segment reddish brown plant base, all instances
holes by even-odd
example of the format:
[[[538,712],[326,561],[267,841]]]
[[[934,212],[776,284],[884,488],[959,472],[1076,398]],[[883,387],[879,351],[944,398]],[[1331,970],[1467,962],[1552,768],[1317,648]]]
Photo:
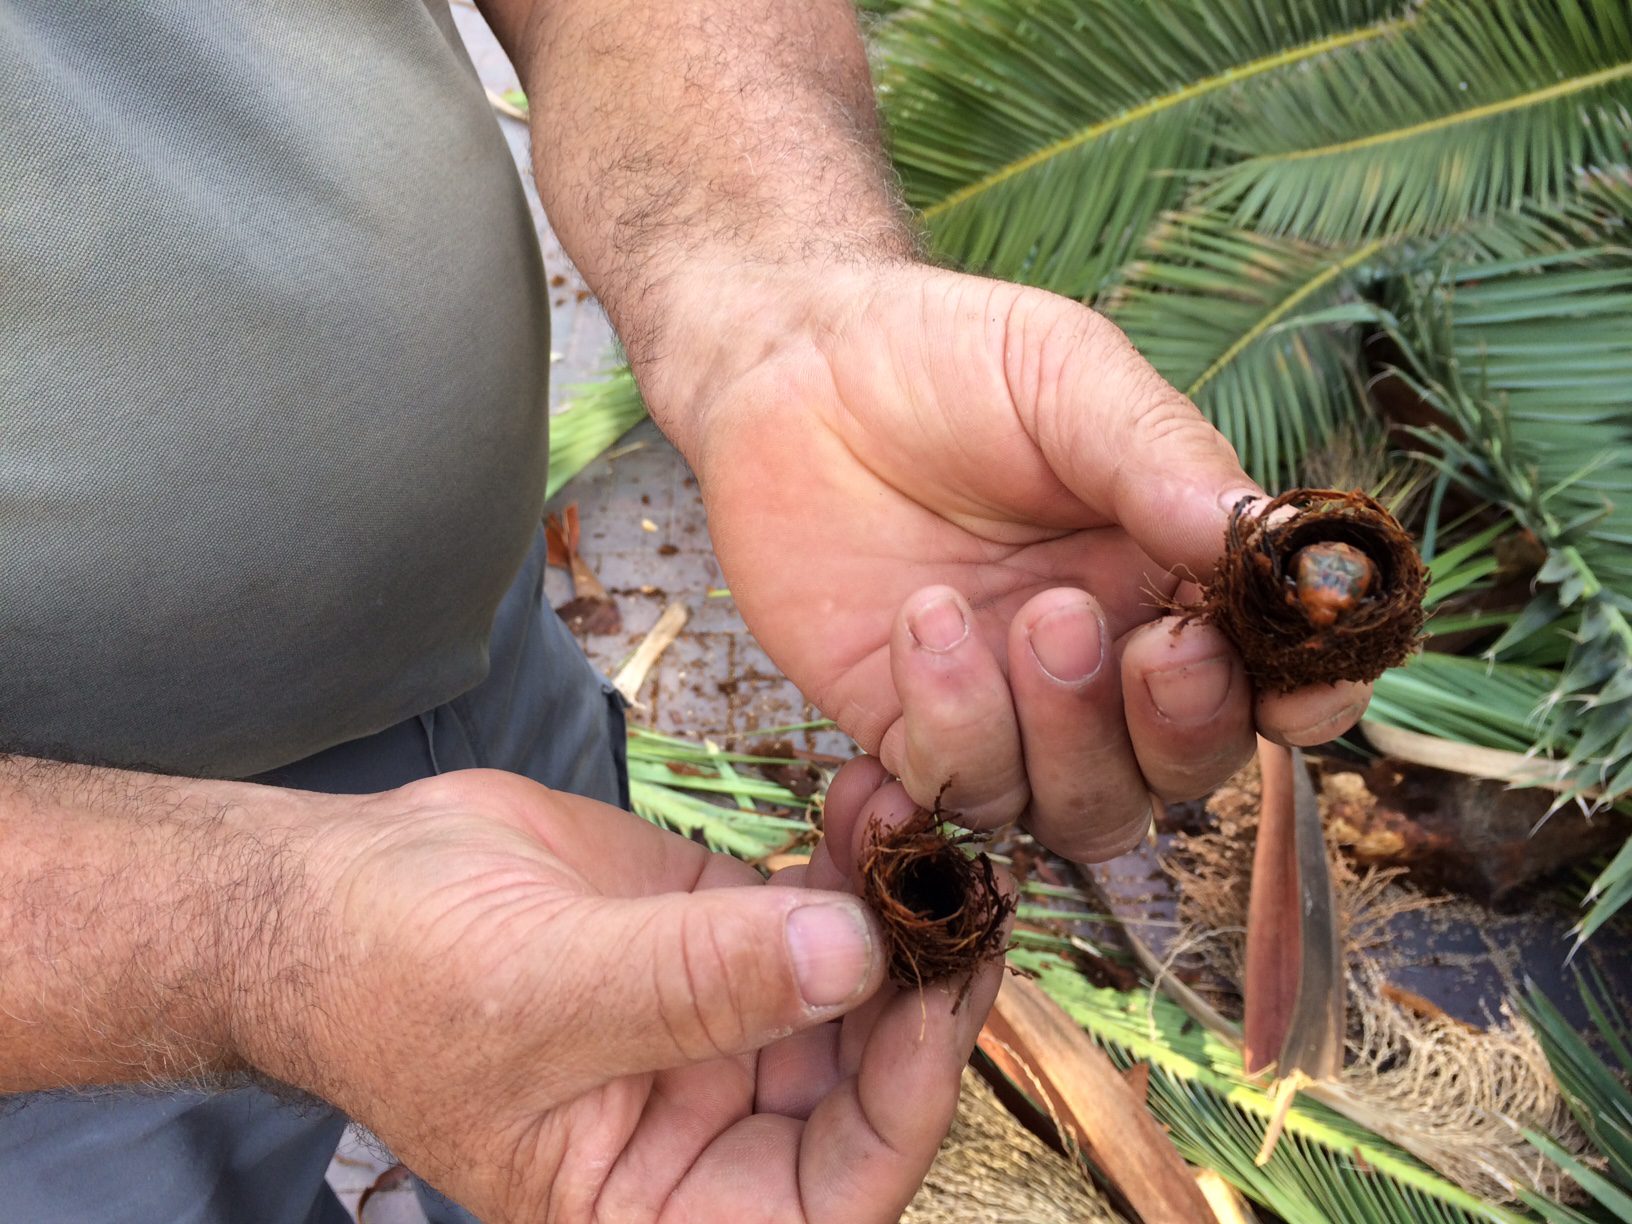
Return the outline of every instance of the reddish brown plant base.
[[[887,830],[875,823],[869,829],[859,865],[863,899],[877,912],[886,937],[889,979],[898,986],[917,988],[934,981],[962,981],[956,1007],[960,1007],[976,972],[986,963],[1001,961],[1006,949],[1005,926],[1015,907],[1015,899],[999,889],[993,864],[984,853],[970,855],[961,848],[980,839],[975,833],[948,836],[939,829],[943,813],[920,810],[909,823]]]
[[[1420,640],[1427,575],[1411,536],[1383,506],[1362,492],[1296,489],[1276,497],[1261,508],[1248,501],[1236,506],[1227,530],[1224,553],[1199,605],[1184,609],[1187,617],[1216,625],[1236,646],[1255,685],[1277,692],[1340,681],[1370,681],[1410,656]]]

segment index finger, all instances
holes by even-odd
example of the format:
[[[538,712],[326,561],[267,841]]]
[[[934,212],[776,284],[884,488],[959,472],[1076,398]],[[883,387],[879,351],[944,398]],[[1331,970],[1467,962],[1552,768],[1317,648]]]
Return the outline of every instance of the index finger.
[[[880,762],[865,755],[844,764],[830,786],[823,810],[823,835],[800,882],[804,887],[853,891],[855,867],[868,830],[875,823],[888,827],[904,823],[919,809],[899,781],[892,779]]]

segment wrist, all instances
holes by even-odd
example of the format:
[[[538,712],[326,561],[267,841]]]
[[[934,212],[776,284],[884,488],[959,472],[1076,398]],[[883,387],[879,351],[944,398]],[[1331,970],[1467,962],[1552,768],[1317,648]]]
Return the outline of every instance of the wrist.
[[[289,965],[312,959],[306,933],[313,928],[305,851],[322,797],[230,783],[190,780],[35,760],[0,758],[0,1000],[0,1093],[73,1085],[218,1080],[263,1064],[258,1052],[271,1046],[281,996],[293,986]]]
[[[799,380],[809,376],[810,363],[823,361],[830,340],[862,322],[867,304],[880,284],[915,264],[908,254],[854,248],[826,259],[783,262],[757,261],[739,254],[713,250],[675,270],[650,297],[650,312],[663,321],[652,333],[657,342],[629,346],[629,361],[652,417],[701,477],[705,463],[707,438],[729,406],[778,403],[794,398]]]
[[[220,797],[220,817],[200,848],[198,865],[215,933],[208,952],[214,963],[212,1009],[215,1038],[227,1071],[256,1073],[320,1095],[324,1094],[323,1058],[340,1011],[338,1000],[343,974],[341,944],[334,932],[341,858],[335,846],[359,799],[228,783]]]

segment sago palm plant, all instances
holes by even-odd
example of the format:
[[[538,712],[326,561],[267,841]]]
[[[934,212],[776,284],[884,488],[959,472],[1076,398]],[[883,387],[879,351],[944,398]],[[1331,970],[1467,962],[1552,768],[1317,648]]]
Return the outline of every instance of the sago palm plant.
[[[1609,805],[1632,793],[1632,176],[1632,6],[1613,0],[906,0],[874,26],[880,89],[901,177],[940,258],[1080,298],[1103,308],[1235,444],[1250,472],[1270,486],[1333,476],[1332,451],[1385,450],[1384,437],[1437,469],[1417,513],[1436,564],[1441,629],[1457,629],[1467,660],[1429,656],[1380,683],[1376,718],[1455,741],[1558,758],[1563,795]],[[1534,599],[1495,606],[1481,596],[1514,568],[1495,559],[1519,536],[1535,542]],[[1632,895],[1632,851],[1600,880],[1587,933]]]

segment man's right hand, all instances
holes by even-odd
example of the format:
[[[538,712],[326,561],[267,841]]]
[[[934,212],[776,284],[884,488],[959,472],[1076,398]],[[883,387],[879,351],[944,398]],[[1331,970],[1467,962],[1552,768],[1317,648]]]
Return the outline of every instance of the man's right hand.
[[[606,805],[545,789],[513,775],[480,771],[447,775],[359,801],[351,816],[327,823],[312,839],[306,864],[315,904],[309,915],[288,915],[264,953],[270,987],[245,994],[262,1002],[234,1021],[244,1059],[262,1071],[332,1101],[371,1128],[416,1172],[487,1221],[769,1220],[853,1224],[896,1219],[927,1170],[955,1109],[960,1073],[998,984],[996,968],[985,971],[956,1015],[951,992],[883,989],[880,932],[845,880],[867,819],[904,820],[914,805],[876,762],[862,758],[842,771],[827,802],[828,843],[801,877],[763,886],[754,870]]]

